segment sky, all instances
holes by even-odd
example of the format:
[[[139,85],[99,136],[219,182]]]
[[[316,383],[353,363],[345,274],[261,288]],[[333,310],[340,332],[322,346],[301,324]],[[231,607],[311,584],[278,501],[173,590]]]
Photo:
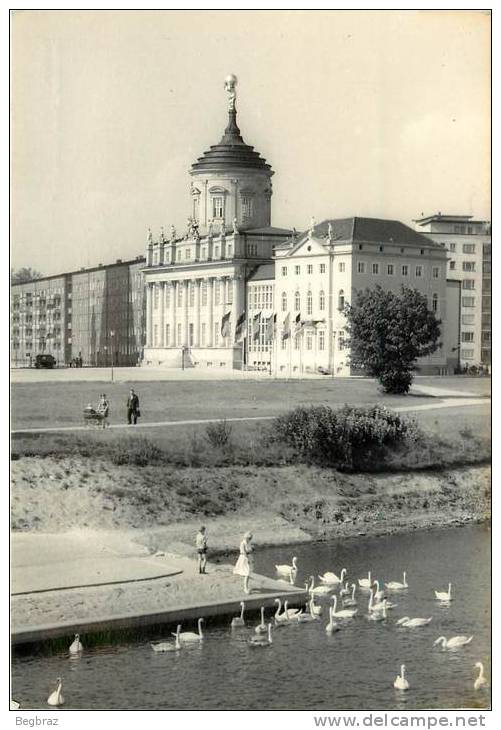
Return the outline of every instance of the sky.
[[[27,11],[11,13],[11,266],[31,266],[46,275],[129,258],[145,252],[147,227],[157,236],[161,225],[183,232],[190,212],[189,166],[211,145],[219,142],[228,118],[224,79],[230,72],[238,76],[238,122],[245,142],[254,146],[273,167],[272,225],[303,230],[311,221],[355,215],[398,219],[412,226],[412,219],[438,211],[490,219],[490,15],[481,11]]]

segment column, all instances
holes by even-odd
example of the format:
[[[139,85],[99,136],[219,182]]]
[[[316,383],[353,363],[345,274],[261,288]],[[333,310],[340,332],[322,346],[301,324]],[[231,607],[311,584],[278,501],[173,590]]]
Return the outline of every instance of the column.
[[[207,326],[208,330],[207,335],[207,346],[212,347],[214,342],[213,338],[214,334],[214,323],[213,312],[214,304],[213,277],[208,277],[207,282],[207,295],[208,317],[208,321]]]
[[[176,330],[177,324],[176,320],[177,306],[177,282],[172,280],[171,285],[171,339],[170,341],[171,347],[175,347],[177,343],[177,335]]]
[[[146,291],[146,321],[147,325],[146,336],[146,347],[152,347],[153,329],[153,321],[152,298],[152,291],[153,287],[152,283],[148,283]]]
[[[228,312],[228,307],[227,300],[228,302],[227,291],[227,286],[229,281],[229,277],[222,277],[221,281],[222,283],[222,308],[221,323],[223,316]],[[223,340],[223,346],[227,346],[228,338],[225,337]]]
[[[160,310],[159,327],[160,331],[159,344],[160,348],[165,346],[165,326],[164,322],[165,304],[165,282],[160,282]]]
[[[183,284],[184,286],[183,296],[184,302],[183,301],[184,306],[183,329],[184,330],[183,337],[183,343],[186,347],[189,343],[189,330],[188,323],[189,309],[188,311],[189,303],[189,280],[184,280]]]
[[[195,289],[195,298],[194,303],[195,307],[194,320],[194,346],[199,348],[200,344],[200,316],[201,312],[200,301],[200,279],[195,279],[194,283]]]
[[[240,276],[237,274],[235,274],[232,281],[233,293],[232,302],[233,300],[232,309],[232,326],[231,343],[235,344],[234,337],[235,339],[235,330],[238,319],[242,313],[243,309],[240,299]]]

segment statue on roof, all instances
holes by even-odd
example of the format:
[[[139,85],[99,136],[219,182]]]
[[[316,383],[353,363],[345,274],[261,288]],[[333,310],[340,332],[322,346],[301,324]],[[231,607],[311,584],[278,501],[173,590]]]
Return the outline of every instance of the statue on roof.
[[[310,228],[308,232],[308,238],[310,238],[310,240],[313,236],[315,225],[315,219],[312,215],[310,222]]]
[[[171,234],[171,239],[173,242],[176,238],[176,230],[174,225],[173,224],[170,226]]]
[[[153,237],[152,232],[150,227],[148,227],[147,241],[148,245],[152,245],[153,243]]]
[[[160,233],[160,243],[165,243],[166,238],[165,237],[164,228],[165,227],[161,226]]]
[[[233,220],[233,234],[238,234],[239,232],[237,224],[237,219],[236,216]]]
[[[225,79],[225,83],[224,87],[228,94],[228,107],[229,111],[235,111],[236,107],[236,86],[238,82],[237,77],[233,74],[229,74]]]
[[[210,239],[213,235],[213,222],[211,218],[208,223],[208,237],[210,237]]]

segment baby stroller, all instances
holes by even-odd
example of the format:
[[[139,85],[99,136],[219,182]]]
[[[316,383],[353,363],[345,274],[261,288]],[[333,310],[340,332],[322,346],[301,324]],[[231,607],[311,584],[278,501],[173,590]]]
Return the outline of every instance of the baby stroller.
[[[100,428],[104,429],[107,425],[108,408],[103,409],[99,407],[95,408],[90,403],[83,409],[84,422],[90,427]]]

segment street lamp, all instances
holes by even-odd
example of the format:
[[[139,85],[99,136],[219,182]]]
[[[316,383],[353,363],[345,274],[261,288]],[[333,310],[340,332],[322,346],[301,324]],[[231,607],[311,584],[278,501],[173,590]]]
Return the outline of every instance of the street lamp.
[[[111,382],[115,381],[114,380],[114,373],[113,369],[114,365],[114,340],[115,332],[114,330],[110,330],[111,346]]]

